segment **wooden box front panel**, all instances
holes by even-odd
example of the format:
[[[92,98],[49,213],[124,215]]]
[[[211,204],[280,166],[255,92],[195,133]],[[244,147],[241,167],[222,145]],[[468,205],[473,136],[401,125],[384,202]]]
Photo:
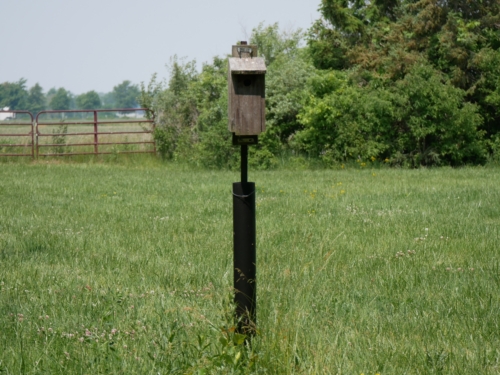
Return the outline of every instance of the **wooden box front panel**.
[[[229,130],[237,135],[258,135],[265,130],[265,74],[229,74]]]

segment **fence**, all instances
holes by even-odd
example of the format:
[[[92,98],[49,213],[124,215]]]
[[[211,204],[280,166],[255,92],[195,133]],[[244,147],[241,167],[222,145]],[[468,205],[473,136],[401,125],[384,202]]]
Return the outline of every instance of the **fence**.
[[[27,111],[0,111],[0,156],[28,156],[35,157],[35,143],[34,120],[33,115]]]
[[[73,110],[43,111],[37,114],[36,119],[27,111],[0,111],[0,130],[4,127],[29,126],[30,130],[28,134],[22,134],[17,131],[0,131],[0,151],[0,156],[29,156],[35,157],[57,156],[113,154],[120,153],[156,153],[155,143],[152,135],[154,131],[155,122],[146,109],[114,109],[110,110]],[[26,143],[1,141],[3,137],[10,137],[15,140],[27,135],[31,135],[31,154],[23,153],[6,153],[4,148],[19,146],[28,147]],[[16,120],[20,114],[29,114],[31,121],[20,122]]]

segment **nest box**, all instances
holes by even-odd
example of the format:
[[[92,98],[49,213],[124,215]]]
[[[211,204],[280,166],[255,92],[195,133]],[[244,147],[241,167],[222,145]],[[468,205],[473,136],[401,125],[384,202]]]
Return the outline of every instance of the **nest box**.
[[[232,46],[232,55],[229,59],[228,80],[229,120],[228,129],[236,136],[256,136],[265,130],[265,78],[266,68],[265,61],[262,57],[257,57],[257,46],[253,45],[247,45],[242,43],[242,45]]]

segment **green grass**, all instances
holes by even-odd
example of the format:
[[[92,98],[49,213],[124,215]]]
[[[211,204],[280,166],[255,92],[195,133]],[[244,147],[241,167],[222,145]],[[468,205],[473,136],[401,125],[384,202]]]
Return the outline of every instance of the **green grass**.
[[[231,183],[238,180],[238,172],[191,171],[143,159],[146,166],[93,163],[2,163],[0,169],[0,374],[196,374],[251,373],[274,374],[500,374],[500,259],[498,251],[500,219],[500,168],[484,168],[400,170],[384,169],[250,172],[250,179],[257,183],[258,332],[249,348],[232,331],[232,212]]]

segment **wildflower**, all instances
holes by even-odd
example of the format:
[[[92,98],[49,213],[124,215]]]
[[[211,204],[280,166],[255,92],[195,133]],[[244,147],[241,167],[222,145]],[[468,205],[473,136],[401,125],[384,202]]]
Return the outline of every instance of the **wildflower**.
[[[341,190],[340,193],[341,194],[345,194],[345,190]]]
[[[390,161],[387,157],[384,161],[386,163],[388,163]]]
[[[373,162],[377,159],[373,156],[370,158],[372,162]]]

